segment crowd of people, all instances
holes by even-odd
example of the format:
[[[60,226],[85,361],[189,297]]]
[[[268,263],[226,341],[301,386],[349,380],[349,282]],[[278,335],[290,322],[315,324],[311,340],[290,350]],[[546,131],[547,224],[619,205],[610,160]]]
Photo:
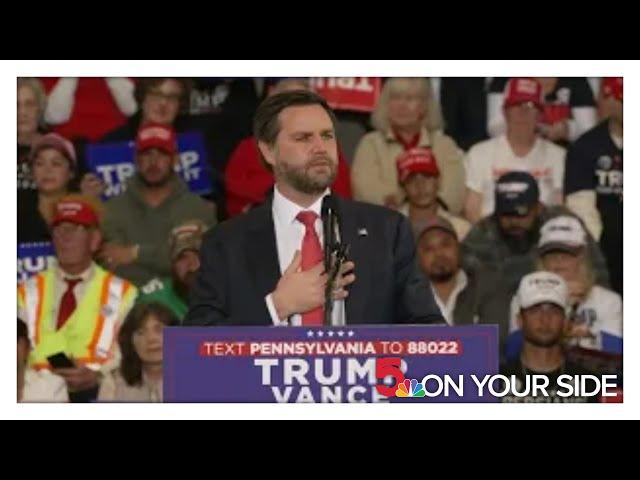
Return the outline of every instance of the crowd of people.
[[[162,328],[181,324],[189,309],[189,296],[201,263],[199,254],[205,234],[231,218],[245,214],[273,197],[274,173],[259,151],[251,118],[261,100],[285,92],[314,89],[309,78],[176,78],[19,78],[17,85],[18,118],[17,145],[18,244],[51,243],[55,258],[47,267],[18,284],[18,401],[162,402]],[[622,194],[623,78],[386,78],[374,103],[365,108],[335,107],[339,165],[331,190],[339,196],[399,211],[412,225],[419,266],[448,325],[498,325],[502,371],[518,374],[526,371],[558,376],[559,372],[589,370],[569,358],[573,348],[618,358],[622,351]],[[196,133],[202,141],[202,163],[211,181],[205,191],[191,189],[184,168],[184,136]],[[131,164],[116,194],[95,166],[93,151],[115,145],[122,146],[131,158],[111,158],[113,164]],[[50,359],[62,351],[69,361],[60,363]]]

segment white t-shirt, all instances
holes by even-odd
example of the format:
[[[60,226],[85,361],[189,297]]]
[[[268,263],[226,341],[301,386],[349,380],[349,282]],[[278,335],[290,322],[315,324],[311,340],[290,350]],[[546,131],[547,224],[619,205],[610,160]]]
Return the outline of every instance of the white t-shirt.
[[[597,285],[592,288],[587,297],[578,307],[575,316],[575,320],[578,325],[587,324],[595,338],[584,338],[572,340],[570,344],[594,350],[602,350],[602,334],[605,333],[622,338],[623,333],[622,300],[619,294]],[[510,333],[518,329],[517,318],[518,306],[516,297],[514,296],[511,303],[510,312]]]
[[[565,158],[565,149],[541,138],[537,139],[531,151],[525,157],[519,157],[515,155],[505,135],[501,135],[495,138],[478,143],[469,150],[465,159],[467,174],[466,186],[473,191],[483,194],[482,215],[486,216],[493,213],[495,206],[495,183],[498,178],[509,171],[526,171],[537,179],[540,191],[540,201],[547,205],[553,205],[556,201],[556,195],[561,194],[563,189]]]

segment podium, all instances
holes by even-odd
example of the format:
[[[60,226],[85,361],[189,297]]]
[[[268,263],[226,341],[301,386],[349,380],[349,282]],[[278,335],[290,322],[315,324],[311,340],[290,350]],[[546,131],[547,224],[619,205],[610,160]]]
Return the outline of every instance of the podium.
[[[471,376],[497,375],[499,358],[497,325],[455,327],[441,326],[395,326],[296,327],[169,327],[164,329],[164,402],[273,403],[316,402],[320,403],[371,402],[497,402],[492,396],[479,397]],[[458,390],[446,381],[445,377],[459,381]]]

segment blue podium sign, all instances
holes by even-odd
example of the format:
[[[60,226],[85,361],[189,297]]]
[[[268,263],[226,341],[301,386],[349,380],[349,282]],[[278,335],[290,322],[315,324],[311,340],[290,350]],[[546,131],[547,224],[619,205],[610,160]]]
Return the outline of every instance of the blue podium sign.
[[[496,402],[495,398],[488,394],[481,395],[473,377],[480,378],[498,373],[498,355],[497,326],[448,327],[444,326],[348,326],[340,328],[292,327],[173,327],[164,329],[164,402],[226,402],[231,403],[308,402],[338,403],[345,402],[405,402],[409,401],[454,402]]]

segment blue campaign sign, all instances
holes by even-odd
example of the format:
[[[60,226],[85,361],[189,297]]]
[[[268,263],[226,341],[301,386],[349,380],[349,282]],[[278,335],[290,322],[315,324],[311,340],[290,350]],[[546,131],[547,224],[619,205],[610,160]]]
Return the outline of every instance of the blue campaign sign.
[[[55,259],[55,255],[53,245],[49,242],[39,242],[35,243],[28,243],[18,244],[17,253],[17,281],[20,282],[25,280],[35,274],[48,268],[51,261]]]
[[[135,170],[134,162],[135,148],[134,141],[128,142],[102,143],[89,145],[86,150],[87,169],[96,174],[105,182],[106,188],[105,197],[109,198],[119,194],[125,189],[126,180],[134,174]],[[212,191],[211,173],[204,142],[202,135],[197,132],[179,134],[177,137],[180,160],[175,169],[187,183],[191,192],[197,194],[206,194]]]
[[[443,402],[494,402],[498,400],[486,392],[482,397],[472,377],[481,378],[498,373],[498,355],[497,326],[461,327],[433,326],[371,326],[319,328],[315,327],[173,327],[164,329],[164,402],[229,402],[233,403],[304,402],[403,402],[420,401]],[[445,377],[458,381],[457,385],[447,383]]]

